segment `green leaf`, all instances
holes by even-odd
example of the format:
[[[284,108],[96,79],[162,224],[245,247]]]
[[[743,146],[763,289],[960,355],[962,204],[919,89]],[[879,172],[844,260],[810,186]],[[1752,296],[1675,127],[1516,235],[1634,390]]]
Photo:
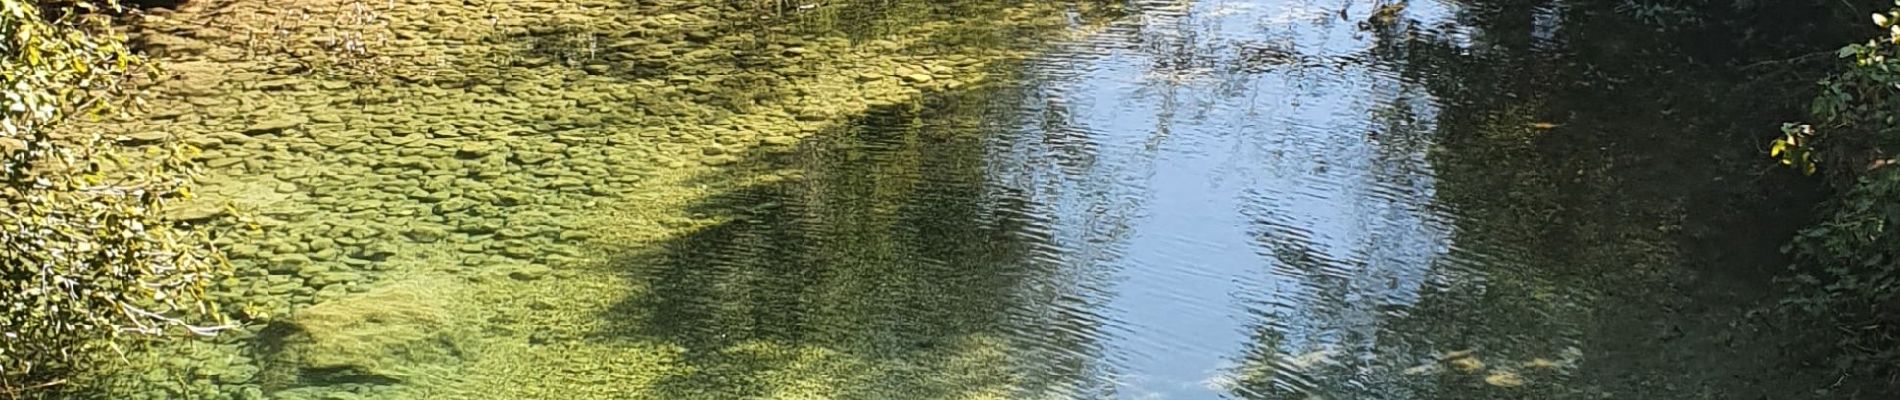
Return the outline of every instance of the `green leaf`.
[[[1862,46],[1855,44],[1850,44],[1837,50],[1837,56],[1841,58],[1846,58],[1858,54],[1862,48]]]

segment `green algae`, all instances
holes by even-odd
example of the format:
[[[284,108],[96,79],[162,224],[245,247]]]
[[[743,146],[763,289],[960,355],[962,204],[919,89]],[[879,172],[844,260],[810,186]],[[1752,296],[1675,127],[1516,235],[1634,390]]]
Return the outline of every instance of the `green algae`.
[[[453,366],[467,349],[458,342],[464,333],[454,331],[448,306],[456,301],[453,293],[445,293],[442,289],[454,287],[421,280],[403,280],[364,292],[320,303],[300,310],[265,333],[257,355],[266,362],[260,383],[266,391],[354,380],[401,382]]]
[[[344,13],[350,3],[315,3],[282,10],[247,1],[198,2],[142,20],[142,39],[174,75],[152,88],[153,107],[166,115],[108,125],[127,132],[161,131],[202,149],[208,197],[240,212],[201,215],[227,233],[217,241],[240,270],[213,294],[251,324],[242,331],[200,342],[146,347],[128,355],[130,371],[88,377],[106,398],[734,398],[828,398],[888,395],[892,389],[867,389],[922,373],[858,354],[793,342],[754,340],[704,350],[675,340],[597,340],[615,324],[649,319],[618,308],[653,293],[623,271],[626,251],[686,237],[734,218],[695,211],[695,205],[744,188],[798,178],[798,171],[770,171],[752,176],[725,173],[763,148],[787,148],[874,108],[913,103],[928,93],[983,86],[1003,61],[1021,57],[1037,43],[1081,28],[1063,17],[1066,9],[1102,15],[1093,5],[1026,3],[880,4],[845,2],[805,11],[777,10],[760,19],[759,9],[686,2],[510,2],[487,4],[423,0],[378,11],[363,32],[387,37],[376,66],[343,59],[312,42],[326,27],[283,24],[285,13]],[[998,398],[1008,378],[996,365],[1000,344],[979,334],[927,355],[984,384],[947,385],[989,389],[950,397]],[[161,367],[182,356],[230,360],[210,372]],[[252,32],[275,30],[290,49],[260,49]]]

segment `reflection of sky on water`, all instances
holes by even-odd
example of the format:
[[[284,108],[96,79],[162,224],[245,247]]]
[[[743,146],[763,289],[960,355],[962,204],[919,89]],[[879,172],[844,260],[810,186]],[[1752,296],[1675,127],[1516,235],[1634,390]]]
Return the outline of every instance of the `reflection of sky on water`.
[[[1374,39],[1360,26],[1376,4],[1287,0],[1260,2],[1225,1],[1143,4],[1130,21],[1033,61],[1025,133],[1000,138],[994,163],[1003,186],[1020,190],[1048,215],[1054,245],[1048,260],[1089,279],[1059,290],[1062,309],[1079,309],[1103,325],[1096,333],[1107,364],[1100,373],[1112,376],[1120,396],[1138,398],[1210,398],[1224,390],[1208,386],[1235,367],[1237,355],[1258,350],[1254,332],[1264,326],[1285,337],[1276,350],[1291,359],[1306,353],[1368,357],[1379,321],[1417,301],[1419,288],[1440,277],[1433,267],[1449,245],[1449,224],[1432,206],[1433,178],[1425,158],[1435,107],[1424,90],[1400,81],[1392,66],[1367,55]],[[1449,12],[1442,5],[1419,0],[1405,11],[1409,19],[1444,20]]]

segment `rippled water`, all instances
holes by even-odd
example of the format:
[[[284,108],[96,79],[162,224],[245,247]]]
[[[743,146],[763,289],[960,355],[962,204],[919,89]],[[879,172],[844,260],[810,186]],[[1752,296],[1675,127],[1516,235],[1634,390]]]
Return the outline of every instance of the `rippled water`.
[[[773,166],[806,171],[806,180],[735,197],[739,204],[769,204],[745,222],[679,242],[689,261],[659,266],[653,275],[677,274],[658,295],[665,324],[697,335],[813,342],[925,363],[913,380],[951,372],[928,363],[934,348],[970,337],[998,338],[1006,344],[1011,398],[1408,398],[1661,396],[1725,398],[1724,380],[1773,372],[1748,370],[1711,381],[1681,368],[1704,368],[1755,349],[1702,359],[1636,354],[1684,350],[1671,301],[1704,294],[1681,286],[1687,257],[1674,249],[1671,217],[1684,199],[1705,194],[1707,187],[1660,188],[1696,178],[1590,184],[1598,172],[1654,167],[1640,155],[1589,160],[1609,165],[1545,165],[1525,142],[1538,135],[1608,135],[1661,120],[1614,118],[1617,111],[1560,111],[1540,94],[1497,89],[1472,105],[1468,86],[1537,84],[1514,71],[1448,71],[1426,51],[1496,52],[1453,18],[1457,4],[1410,2],[1400,28],[1360,22],[1382,4],[1201,1],[1139,4],[1134,15],[1021,62],[1020,82],[1003,88],[938,95],[912,109],[876,110]],[[1426,30],[1441,49],[1393,43],[1391,28]],[[1535,50],[1551,44],[1553,8],[1530,33]],[[727,307],[750,310],[751,318],[708,311]],[[1552,168],[1573,182],[1546,182]]]
[[[1006,360],[984,366],[1002,370],[1010,398],[1469,398],[1473,397],[1722,396],[1723,389],[1678,370],[1717,360],[1670,360],[1645,366],[1634,353],[1672,347],[1667,314],[1648,314],[1680,285],[1667,219],[1679,210],[1639,210],[1651,201],[1678,202],[1701,188],[1617,201],[1622,183],[1589,187],[1585,171],[1555,167],[1578,182],[1552,184],[1528,139],[1540,135],[1603,135],[1646,122],[1585,115],[1569,121],[1546,100],[1502,89],[1472,105],[1466,88],[1540,78],[1503,71],[1449,71],[1427,51],[1492,52],[1453,18],[1457,4],[1410,2],[1400,28],[1360,22],[1383,4],[1201,1],[1141,3],[1133,15],[1021,61],[1011,86],[933,95],[918,106],[877,109],[808,143],[796,156],[759,161],[768,167],[803,171],[803,179],[737,194],[719,204],[752,210],[738,221],[676,242],[676,261],[640,268],[659,289],[650,306],[670,333],[713,349],[748,340],[782,341],[864,352],[909,367],[874,397],[909,397],[918,382],[965,372],[942,364],[940,348],[975,339],[1002,341]],[[1438,49],[1394,42],[1392,29],[1428,31]],[[1681,390],[1672,383],[1619,381],[1625,373],[1681,380]],[[1554,27],[1539,23],[1530,39],[1545,47]],[[706,377],[708,386],[735,384],[727,377]],[[1660,178],[1639,185],[1652,188],[1679,183]],[[1608,371],[1585,377],[1588,362]]]
[[[1769,292],[1746,275],[1774,262],[1775,231],[1735,234],[1728,214],[1749,215],[1765,207],[1711,161],[1680,156],[1714,139],[1686,137],[1737,117],[1720,107],[1679,111],[1669,88],[1609,47],[1642,45],[1614,29],[1572,21],[1571,7],[1559,2],[1137,1],[1113,6],[904,5],[863,2],[784,4],[751,20],[712,20],[693,2],[516,4],[512,10],[551,18],[488,22],[467,2],[394,22],[441,35],[406,33],[416,64],[352,103],[362,109],[291,123],[330,150],[304,152],[289,132],[290,145],[260,146],[264,164],[234,153],[216,162],[212,185],[265,218],[264,236],[225,243],[241,252],[236,290],[264,303],[255,328],[188,353],[232,367],[175,378],[146,373],[144,384],[206,387],[147,391],[144,397],[413,398],[1135,398],[1147,399],[1732,398],[1802,376],[1761,337],[1730,325]],[[526,50],[495,61],[456,46],[499,37],[462,33],[483,25],[532,37]],[[241,86],[226,103],[276,105],[283,87],[350,93],[364,82]],[[325,128],[391,143],[340,151]],[[435,83],[417,71],[466,75],[469,82]],[[342,257],[304,243],[336,237]],[[317,270],[272,268],[290,259]]]

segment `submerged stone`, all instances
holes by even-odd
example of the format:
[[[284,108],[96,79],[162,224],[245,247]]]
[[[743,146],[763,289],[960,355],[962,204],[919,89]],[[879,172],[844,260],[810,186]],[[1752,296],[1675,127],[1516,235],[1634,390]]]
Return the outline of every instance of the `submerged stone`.
[[[255,123],[244,129],[243,133],[250,135],[256,135],[276,133],[292,128],[300,126],[308,122],[307,118],[299,116],[280,116],[278,117],[269,119]]]
[[[226,209],[217,203],[209,201],[195,201],[176,206],[167,210],[166,215],[169,219],[177,222],[194,223],[199,223],[223,216],[227,213]]]
[[[485,157],[494,151],[494,146],[483,143],[467,143],[457,148],[456,156],[461,158],[470,159]]]
[[[154,131],[146,131],[128,134],[123,136],[122,142],[132,145],[139,145],[155,143],[163,141],[170,137],[169,133]]]
[[[1535,358],[1521,364],[1523,368],[1534,369],[1556,369],[1564,367],[1561,363],[1544,358]]]
[[[499,252],[503,255],[514,258],[525,260],[530,260],[538,256],[538,252],[534,248],[523,241],[519,240],[508,240],[499,248]]]
[[[522,164],[533,165],[544,163],[553,158],[550,154],[535,152],[529,151],[531,152],[520,152],[514,154],[514,159]]]
[[[422,225],[411,227],[404,235],[416,242],[425,243],[433,243],[449,235],[445,229],[432,226]]]
[[[214,169],[223,169],[223,168],[242,163],[245,160],[235,157],[226,157],[222,158],[214,159],[204,163],[205,166]]]
[[[407,281],[354,295],[347,295],[306,308],[271,326],[264,334],[262,381],[266,390],[275,391],[304,386],[321,386],[341,384],[387,384],[405,381],[420,371],[454,364],[460,360],[463,347],[455,335],[447,334],[448,314],[444,309],[447,299],[435,289],[443,286],[421,281]]]
[[[1507,371],[1495,372],[1487,376],[1484,380],[1488,385],[1504,388],[1512,388],[1521,386],[1525,383],[1521,376],[1515,373]]]
[[[558,238],[563,241],[570,242],[588,240],[594,238],[594,234],[585,230],[575,229],[570,229],[568,230],[564,230],[559,233]]]
[[[778,146],[788,146],[795,145],[799,139],[791,136],[768,136],[760,140],[761,145]]]
[[[717,156],[709,156],[702,159],[702,163],[709,166],[722,166],[732,164],[738,161],[738,158],[730,155],[721,155]]]
[[[1475,357],[1468,356],[1449,360],[1448,363],[1456,370],[1467,373],[1476,372],[1485,369],[1485,364],[1480,360]]]
[[[509,273],[509,277],[516,280],[525,281],[532,281],[542,279],[552,271],[549,267],[541,265],[535,265],[531,264],[522,266]]]
[[[309,248],[313,251],[319,251],[332,249],[337,245],[333,239],[325,237],[315,237],[308,240]]]
[[[546,299],[534,299],[529,302],[528,307],[535,310],[542,311],[552,310],[558,308],[556,304]]]
[[[226,143],[219,139],[211,137],[193,137],[182,140],[184,143],[202,150],[210,150],[222,147]]]

